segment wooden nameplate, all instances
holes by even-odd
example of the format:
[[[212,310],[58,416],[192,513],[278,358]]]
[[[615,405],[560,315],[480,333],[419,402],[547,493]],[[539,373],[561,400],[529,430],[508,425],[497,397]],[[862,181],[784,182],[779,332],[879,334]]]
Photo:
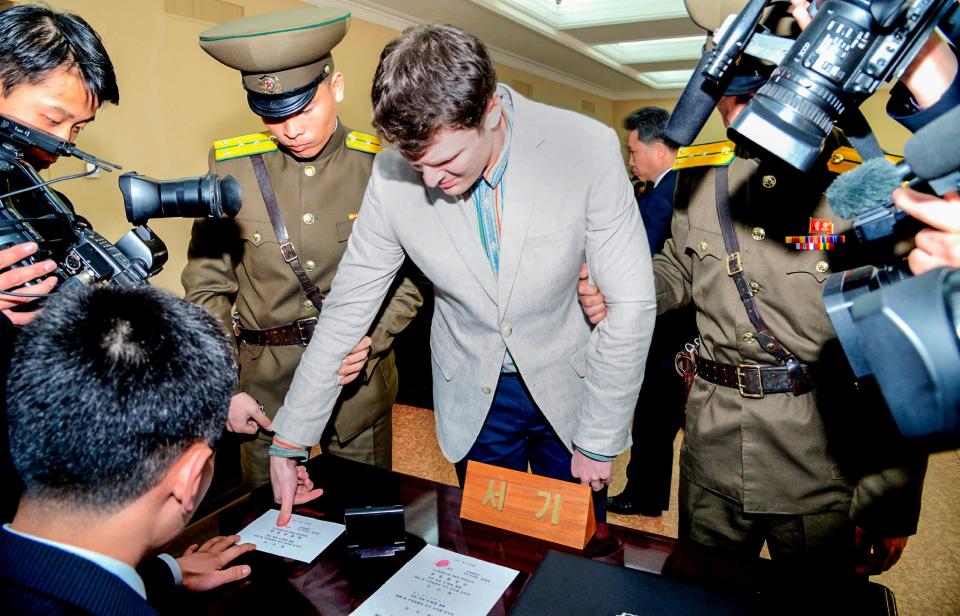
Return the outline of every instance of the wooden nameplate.
[[[582,550],[593,536],[596,530],[591,488],[587,486],[498,467],[469,460],[464,486],[460,517],[466,519]]]

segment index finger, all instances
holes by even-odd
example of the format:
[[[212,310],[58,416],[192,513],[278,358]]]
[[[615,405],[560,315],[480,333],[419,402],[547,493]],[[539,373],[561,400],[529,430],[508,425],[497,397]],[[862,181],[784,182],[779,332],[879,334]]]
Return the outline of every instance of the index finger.
[[[295,477],[285,476],[280,487],[280,512],[277,521],[277,526],[280,527],[286,526],[290,521],[297,488],[297,483]]]
[[[956,192],[949,193],[944,199],[935,196],[924,194],[908,188],[899,188],[893,192],[893,200],[896,205],[915,218],[939,230],[951,232],[960,232],[960,199]]]
[[[265,413],[261,407],[257,412],[255,412],[251,418],[264,430],[271,430],[272,426],[272,422],[270,418]]]

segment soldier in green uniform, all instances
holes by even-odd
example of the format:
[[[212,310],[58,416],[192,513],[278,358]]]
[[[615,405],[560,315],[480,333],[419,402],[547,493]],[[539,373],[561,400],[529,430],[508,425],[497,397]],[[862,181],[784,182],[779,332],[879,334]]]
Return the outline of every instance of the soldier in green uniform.
[[[206,307],[227,325],[236,337],[240,369],[239,392],[232,400],[228,428],[246,433],[265,428],[282,403],[347,244],[380,142],[375,136],[350,130],[337,117],[335,105],[343,99],[344,76],[335,70],[331,51],[347,33],[350,14],[338,9],[308,8],[253,16],[222,24],[200,34],[200,46],[218,61],[240,71],[251,109],[263,119],[268,131],[215,141],[209,159],[210,172],[236,177],[242,188],[244,204],[235,220],[198,220],[193,227],[188,263],[181,276],[188,300]],[[370,335],[369,359],[356,381],[342,391],[332,428],[320,441],[326,452],[387,468],[391,465],[391,409],[396,397],[398,381],[391,341],[413,318],[422,300],[414,284],[402,277],[383,307]],[[252,487],[269,482],[268,455],[270,437],[261,432],[240,448],[244,480]],[[364,344],[358,344],[352,361],[365,357]]]
[[[802,174],[769,156],[761,160],[727,142],[680,148],[671,238],[654,261],[658,314],[691,303],[696,307],[700,344],[695,359],[686,366],[697,371],[688,399],[685,435],[680,457],[680,539],[751,555],[758,554],[766,540],[772,558],[801,566],[804,573],[878,574],[895,563],[917,524],[926,457],[909,451],[884,422],[881,409],[854,398],[835,359],[839,348],[822,303],[823,284],[829,275],[870,259],[855,243],[835,238],[850,227],[833,217],[822,192],[836,176],[829,166],[843,161],[846,152],[835,133],[811,172]],[[745,59],[738,67],[738,75],[716,107],[726,126],[730,124],[765,80],[763,69]],[[712,3],[687,1],[688,12],[697,24],[713,30],[725,14],[742,9],[743,2],[728,2],[726,13]],[[582,302],[588,307],[591,293],[581,285]],[[814,235],[824,240],[816,244],[802,239]],[[836,228],[815,233],[810,225]],[[603,317],[593,305],[592,321]]]

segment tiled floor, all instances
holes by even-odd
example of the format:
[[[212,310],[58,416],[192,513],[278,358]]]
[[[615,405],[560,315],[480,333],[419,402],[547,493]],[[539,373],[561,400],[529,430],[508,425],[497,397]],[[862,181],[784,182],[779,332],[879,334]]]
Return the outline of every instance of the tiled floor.
[[[910,540],[902,559],[892,570],[873,579],[891,588],[896,596],[900,616],[955,616],[960,613],[960,451],[950,451],[932,456],[925,486],[919,533]],[[433,411],[397,404],[394,414],[394,470],[456,486],[456,478],[453,465],[442,456],[436,440]],[[673,537],[677,535],[677,473],[675,468],[670,509],[661,518],[609,515],[609,522]],[[625,469],[629,454],[625,454],[615,461],[611,494],[619,494],[625,482]],[[679,437],[674,449],[679,451]]]

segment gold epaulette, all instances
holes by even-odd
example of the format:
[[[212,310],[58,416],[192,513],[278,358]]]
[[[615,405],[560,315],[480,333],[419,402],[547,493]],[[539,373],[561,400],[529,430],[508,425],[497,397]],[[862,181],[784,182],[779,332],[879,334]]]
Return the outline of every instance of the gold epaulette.
[[[689,146],[679,148],[673,167],[674,170],[703,166],[728,166],[735,157],[735,144],[731,141],[714,142]]]
[[[375,135],[370,134],[357,131],[352,131],[345,137],[345,144],[347,148],[372,154],[376,154],[383,150],[383,146],[380,139]]]
[[[856,168],[862,163],[862,159],[855,149],[843,146],[836,149],[832,154],[828,163],[828,168],[831,172],[841,174]],[[896,164],[903,160],[903,157],[887,153],[884,153],[884,157],[892,163]]]
[[[260,132],[231,138],[214,141],[215,160],[218,162],[243,157],[274,151],[278,149],[277,144],[270,132]]]

